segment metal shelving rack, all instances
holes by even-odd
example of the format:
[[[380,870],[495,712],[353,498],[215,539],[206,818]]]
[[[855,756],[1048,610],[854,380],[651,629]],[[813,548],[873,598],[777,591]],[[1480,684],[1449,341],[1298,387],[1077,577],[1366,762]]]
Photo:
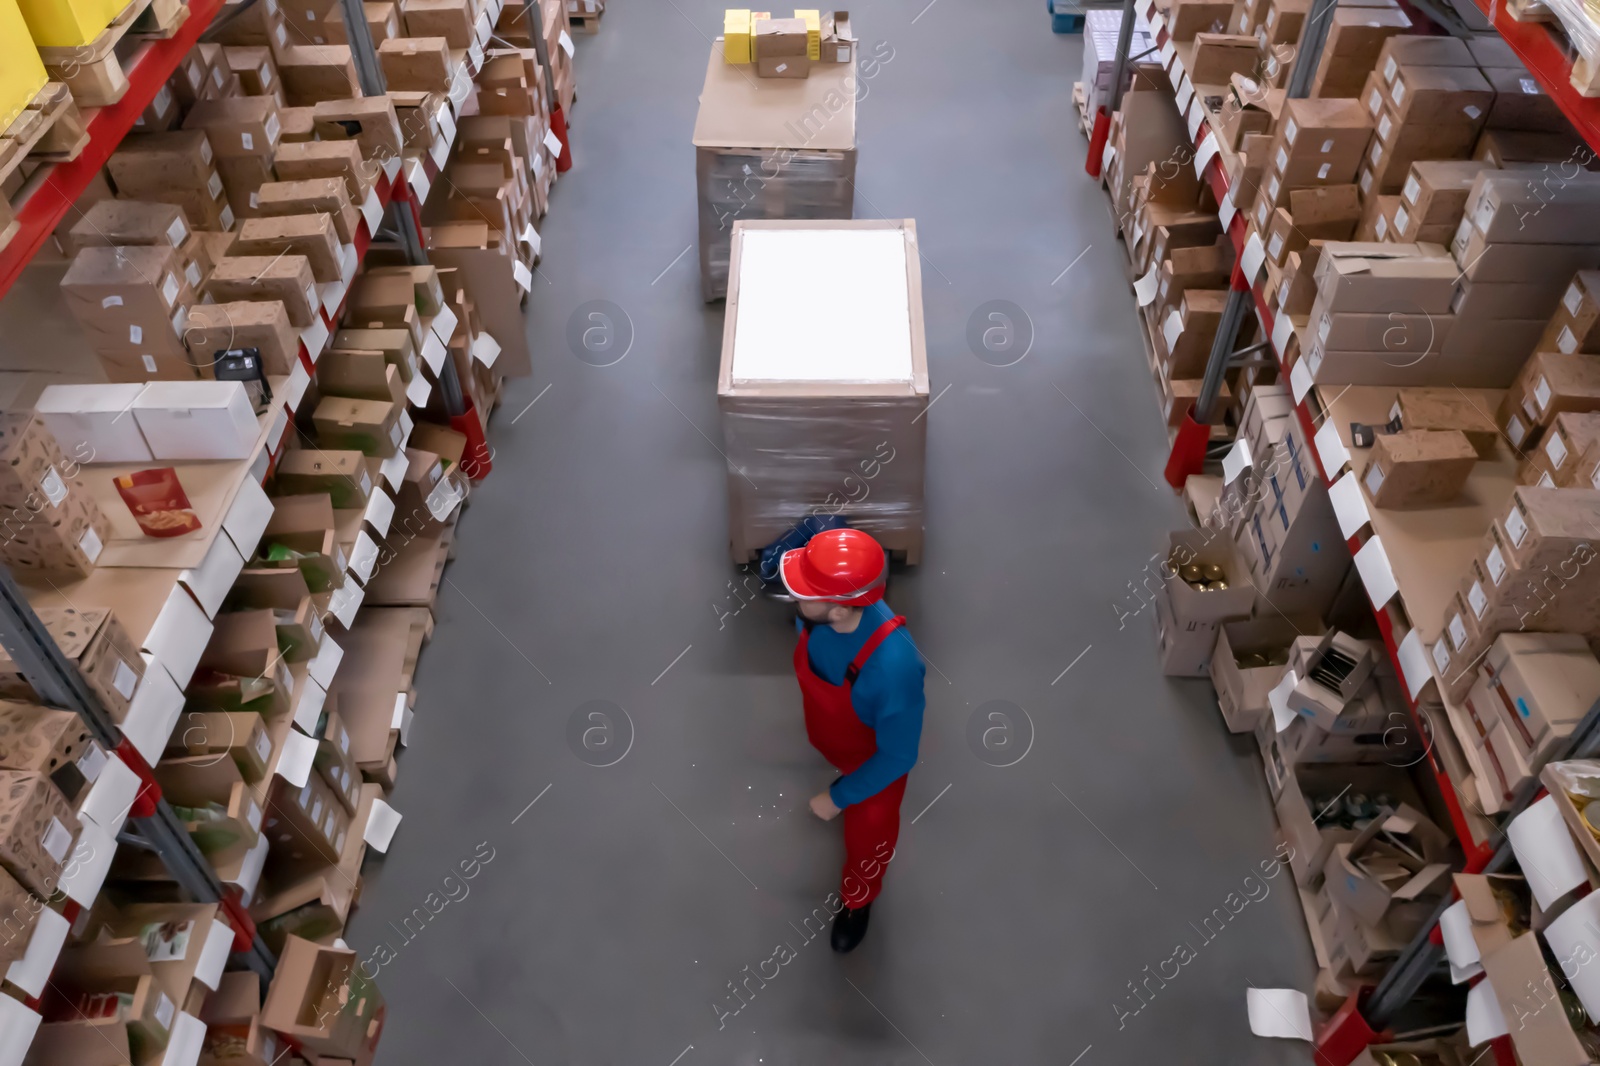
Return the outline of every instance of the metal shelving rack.
[[[98,743],[130,769],[139,781],[116,841],[155,853],[183,892],[197,902],[218,903],[235,931],[230,963],[270,981],[277,961],[258,934],[247,910],[220,880],[163,797],[149,765],[121,732],[73,663],[61,652],[6,567],[0,564],[0,642],[45,704],[77,713]],[[7,292],[128,133],[138,117],[222,10],[224,0],[190,0],[190,15],[176,36],[147,45],[128,74],[129,90],[117,104],[98,109],[86,122],[91,141],[74,161],[41,167],[29,180],[15,215],[21,229],[0,252],[0,299]],[[415,265],[428,262],[421,225],[421,199],[426,189],[413,188],[400,159],[387,162],[375,193],[377,211],[362,222],[355,246],[360,261],[377,235],[377,218],[383,218],[405,260]],[[364,96],[385,93],[384,80],[360,0],[340,0],[348,37]],[[460,417],[467,409],[453,361],[445,358],[437,377],[449,414]],[[538,0],[524,0],[553,104],[554,94]],[[320,324],[332,332],[337,326],[343,307],[322,311]],[[430,184],[439,177],[439,163],[424,155],[422,175]],[[314,359],[302,345],[301,360],[310,372]]]
[[[1229,295],[1208,361],[1199,396],[1174,443],[1165,474],[1176,489],[1203,466],[1209,442],[1209,418],[1229,366],[1260,345],[1236,352],[1237,336],[1253,307],[1262,337],[1268,339],[1283,370],[1283,340],[1260,283],[1246,273],[1247,226],[1243,211],[1234,211],[1225,226],[1236,252]],[[1380,1041],[1430,978],[1445,971],[1444,949],[1437,929],[1440,914],[1452,902],[1447,898],[1375,986],[1358,991],[1316,1033],[1316,1061],[1324,1066],[1346,1066],[1368,1045]],[[1498,0],[1473,0],[1571,121],[1590,148],[1600,150],[1600,98],[1584,96],[1569,82],[1574,60],[1548,26],[1511,20]],[[1429,742],[1427,758],[1471,872],[1497,872],[1513,864],[1514,854],[1503,832],[1479,841],[1473,833],[1448,770]],[[1112,112],[1119,107],[1128,64],[1143,57],[1129,57],[1136,12],[1146,14],[1175,89],[1184,75],[1167,32],[1149,0],[1125,0],[1113,75]],[[1307,36],[1301,45],[1286,94],[1288,98],[1305,98],[1325,42],[1330,15],[1338,0],[1314,0],[1307,17]],[[1228,182],[1219,154],[1205,142],[1215,134],[1204,120],[1192,128],[1201,177],[1210,187],[1219,205],[1231,204]],[[1600,756],[1600,707],[1598,703],[1550,761]],[[1104,110],[1094,118],[1087,171],[1097,178],[1104,164],[1109,115]],[[1401,678],[1405,677],[1396,622],[1381,605],[1373,610],[1392,662]],[[1536,775],[1519,790],[1500,823],[1508,822],[1544,794]],[[1306,391],[1293,408],[1308,441],[1316,440],[1317,429]],[[1432,740],[1433,725],[1421,714],[1410,685],[1406,687],[1408,708],[1421,737]],[[1512,1066],[1516,1060],[1506,1037],[1489,1044],[1501,1066]],[[1433,14],[1447,32],[1462,33],[1462,22]],[[1326,485],[1334,480],[1314,446],[1314,462]],[[1347,542],[1352,555],[1365,543],[1358,530]],[[1416,6],[1433,15],[1431,3]]]

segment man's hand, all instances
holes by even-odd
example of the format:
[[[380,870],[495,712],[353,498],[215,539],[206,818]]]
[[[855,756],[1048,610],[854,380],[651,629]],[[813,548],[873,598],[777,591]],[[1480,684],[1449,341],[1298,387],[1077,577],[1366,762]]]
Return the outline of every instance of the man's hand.
[[[831,820],[841,813],[841,809],[834,804],[828,791],[824,791],[810,799],[810,808],[815,815],[825,821]]]

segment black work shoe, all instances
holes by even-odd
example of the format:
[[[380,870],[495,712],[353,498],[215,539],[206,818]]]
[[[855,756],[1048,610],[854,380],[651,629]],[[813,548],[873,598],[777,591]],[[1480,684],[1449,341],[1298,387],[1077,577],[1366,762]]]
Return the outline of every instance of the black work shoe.
[[[859,908],[845,908],[836,915],[831,930],[831,947],[835,952],[848,953],[858,946],[864,938],[869,922],[871,904],[869,903]]]

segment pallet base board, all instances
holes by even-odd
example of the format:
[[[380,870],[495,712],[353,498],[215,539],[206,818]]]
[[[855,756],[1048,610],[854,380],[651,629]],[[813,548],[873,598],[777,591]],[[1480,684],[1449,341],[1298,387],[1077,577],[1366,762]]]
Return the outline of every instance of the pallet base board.
[[[30,156],[46,161],[65,161],[75,158],[88,144],[89,136],[67,84],[52,81],[46,84],[0,137],[0,181],[4,181]]]
[[[121,100],[129,86],[123,64],[116,54],[116,47],[133,28],[135,23],[156,0],[132,0],[94,41],[75,47],[39,47],[39,55],[47,70],[71,89],[74,100],[83,107],[108,106]],[[171,0],[158,0],[164,4]],[[183,11],[186,19],[187,7]]]

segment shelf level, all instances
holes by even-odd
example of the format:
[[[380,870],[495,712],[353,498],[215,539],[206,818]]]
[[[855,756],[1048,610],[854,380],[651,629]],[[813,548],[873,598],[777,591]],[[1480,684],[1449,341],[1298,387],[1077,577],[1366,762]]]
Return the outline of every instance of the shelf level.
[[[138,118],[210,24],[222,6],[222,0],[190,0],[189,16],[173,37],[152,42],[144,48],[127,76],[130,86],[120,102],[91,111],[86,126],[91,141],[74,161],[50,165],[42,182],[15,211],[19,231],[0,252],[0,298],[6,294],[45,241],[96,176]]]
[[[1587,97],[1574,88],[1570,80],[1574,61],[1565,42],[1544,23],[1520,22],[1509,16],[1502,0],[1473,0],[1546,92],[1553,98],[1590,148],[1600,151],[1600,97]]]

